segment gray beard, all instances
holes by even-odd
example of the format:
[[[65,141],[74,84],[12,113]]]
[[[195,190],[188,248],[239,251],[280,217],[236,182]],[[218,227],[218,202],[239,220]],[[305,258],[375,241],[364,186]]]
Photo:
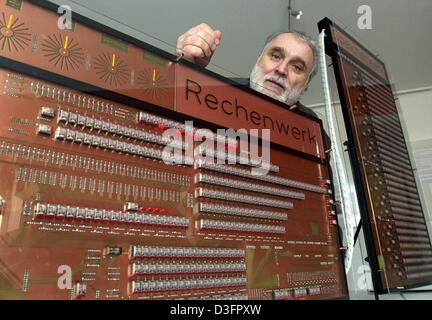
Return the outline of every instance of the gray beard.
[[[263,86],[264,82],[267,78],[262,71],[261,67],[256,63],[250,74],[250,88],[254,89],[254,90],[266,95],[269,95],[265,88]],[[304,92],[307,86],[305,86],[299,89],[292,89],[288,87],[284,93],[274,98],[291,106],[297,103],[300,97]]]

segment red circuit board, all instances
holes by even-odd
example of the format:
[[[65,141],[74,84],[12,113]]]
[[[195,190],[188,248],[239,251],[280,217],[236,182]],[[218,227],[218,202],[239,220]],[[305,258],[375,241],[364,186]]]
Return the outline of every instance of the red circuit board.
[[[101,30],[87,26],[85,18],[75,20],[73,31],[62,31],[52,26],[59,18],[55,12],[23,0],[19,6],[1,5],[3,44],[0,74],[2,117],[0,121],[0,299],[325,299],[346,297],[347,290],[328,166],[325,157],[321,123],[317,120],[284,108],[280,104],[197,68],[170,60],[157,51],[113,37],[108,28]],[[253,175],[254,163],[240,162],[241,139],[221,139],[215,128],[270,129],[270,172],[265,175]],[[214,164],[207,149],[205,157],[168,165],[162,155],[168,144],[182,160],[188,159],[188,146],[198,150],[201,146],[199,130],[189,134],[184,120],[198,120],[195,129],[205,129],[208,124],[224,157],[233,154],[238,162],[231,164]],[[164,133],[170,128],[183,140],[178,144],[170,144]]]

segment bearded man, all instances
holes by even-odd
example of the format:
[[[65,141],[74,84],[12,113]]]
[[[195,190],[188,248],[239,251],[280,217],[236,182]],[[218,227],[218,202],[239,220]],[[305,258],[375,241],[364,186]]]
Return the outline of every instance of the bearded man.
[[[318,117],[313,111],[299,103],[299,98],[307,88],[311,80],[317,72],[318,51],[315,42],[305,34],[298,32],[280,32],[270,36],[266,41],[265,45],[250,75],[249,86],[255,90],[285,103],[289,106],[294,106],[304,112],[316,117]],[[192,28],[178,38],[176,51],[178,55],[182,55],[186,59],[203,67],[208,65],[214,53],[221,41],[221,31],[212,29],[209,25],[203,23]]]

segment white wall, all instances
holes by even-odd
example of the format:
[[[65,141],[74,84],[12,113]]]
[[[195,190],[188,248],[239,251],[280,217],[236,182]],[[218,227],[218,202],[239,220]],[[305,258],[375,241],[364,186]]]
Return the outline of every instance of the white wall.
[[[410,146],[411,155],[414,165],[417,169],[416,173],[418,179],[417,183],[421,190],[423,197],[424,206],[427,213],[426,217],[429,225],[429,231],[432,231],[432,87],[410,91],[399,93],[399,105],[402,116],[402,120],[404,125],[406,139]]]
[[[422,141],[432,139],[432,87],[431,87],[408,91],[398,93],[400,107],[405,123],[407,131],[406,133],[409,141],[414,142]]]

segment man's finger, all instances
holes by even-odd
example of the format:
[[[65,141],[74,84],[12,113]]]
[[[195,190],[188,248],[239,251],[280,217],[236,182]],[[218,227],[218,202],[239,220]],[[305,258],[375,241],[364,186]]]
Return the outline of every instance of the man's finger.
[[[220,41],[221,33],[219,30],[215,30],[213,29],[205,23],[203,23],[190,29],[187,33],[199,34],[200,35],[209,43],[210,47],[213,47],[213,43],[214,44],[218,45]]]
[[[198,34],[189,34],[191,35],[186,35],[183,41],[183,47],[190,45],[192,45],[200,48],[204,52],[205,56],[210,57],[212,56],[213,52],[211,48],[211,46],[207,40],[200,35]]]
[[[201,48],[197,46],[193,45],[188,45],[183,48],[184,57],[189,58],[189,59],[194,61],[196,57],[197,58],[204,58],[205,56],[205,54]]]
[[[215,30],[215,41],[216,45],[219,45],[221,41],[222,37],[222,32],[219,30]]]
[[[209,26],[205,22],[190,29],[185,33],[178,37],[177,41],[176,52],[178,56],[183,55],[185,59],[192,61],[200,65],[205,66],[208,64],[213,54],[221,40],[221,31],[217,30],[214,30]]]
[[[189,30],[196,34],[199,33],[203,32],[207,34],[211,39],[214,39],[216,37],[215,30],[205,23],[203,23]]]

